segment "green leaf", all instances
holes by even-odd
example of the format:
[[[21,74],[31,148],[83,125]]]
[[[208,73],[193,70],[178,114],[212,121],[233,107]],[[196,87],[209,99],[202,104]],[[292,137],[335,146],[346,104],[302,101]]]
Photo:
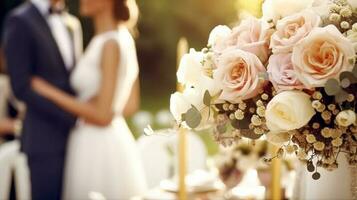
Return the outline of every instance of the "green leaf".
[[[327,81],[325,85],[325,89],[324,87],[326,93],[330,96],[332,96],[338,94],[341,90],[341,88],[338,81],[335,79],[331,79],[327,80]]]
[[[347,100],[348,96],[348,93],[346,91],[342,90],[337,94],[335,96],[335,101],[338,103],[342,103]]]
[[[208,90],[206,90],[204,94],[204,97],[203,102],[206,106],[210,106],[212,97],[211,96]]]
[[[181,121],[185,121],[186,115],[186,113],[183,113],[181,116]]]
[[[349,64],[354,65],[356,60],[355,56],[348,59]]]
[[[198,127],[200,125],[202,118],[201,114],[197,108],[193,106],[186,112],[185,117],[185,121],[188,126],[193,129]]]
[[[344,88],[348,88],[351,84],[351,83],[350,79],[346,78],[345,78],[343,79],[342,79],[340,83],[341,83],[341,87]]]
[[[353,69],[352,72],[355,77],[357,77],[357,64],[356,64]]]
[[[346,71],[344,73],[343,71],[340,75],[340,81],[344,81],[342,80],[347,79],[349,80],[351,84],[357,83],[357,77],[355,76],[354,75],[352,72]]]

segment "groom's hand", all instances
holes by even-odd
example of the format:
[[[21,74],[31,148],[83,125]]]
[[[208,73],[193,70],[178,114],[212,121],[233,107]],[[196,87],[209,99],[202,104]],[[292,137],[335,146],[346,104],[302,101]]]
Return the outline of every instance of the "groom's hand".
[[[4,134],[14,133],[15,127],[14,129],[15,125],[15,121],[11,119],[6,118],[1,120],[0,121],[0,136]]]

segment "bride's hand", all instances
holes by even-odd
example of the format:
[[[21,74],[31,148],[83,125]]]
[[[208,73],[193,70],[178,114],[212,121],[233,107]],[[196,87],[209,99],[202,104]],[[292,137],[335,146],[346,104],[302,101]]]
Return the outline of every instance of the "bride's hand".
[[[90,104],[96,104],[97,98],[98,97],[94,97],[92,98],[87,102]],[[91,121],[87,119],[83,121],[86,123],[91,124],[95,123],[93,122],[95,121]],[[111,113],[111,118],[114,118],[116,114],[113,110]]]

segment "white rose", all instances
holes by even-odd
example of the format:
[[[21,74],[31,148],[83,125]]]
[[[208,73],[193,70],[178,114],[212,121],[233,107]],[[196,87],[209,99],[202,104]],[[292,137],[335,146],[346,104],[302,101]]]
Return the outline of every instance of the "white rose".
[[[199,110],[201,110],[205,112],[201,112],[202,116],[203,119],[207,119],[208,109],[203,109],[205,106],[203,102],[203,92],[194,88],[188,88],[183,91],[183,93],[179,92],[175,92],[175,93],[171,95],[170,102],[170,111],[173,116],[177,122],[181,122],[182,118],[182,114],[186,113],[192,106],[194,106]]]
[[[281,132],[293,130],[300,128],[306,125],[310,120],[314,116],[315,112],[311,104],[310,96],[303,92],[299,91],[284,91],[275,96],[272,100],[268,103],[265,115],[266,117],[266,123],[270,131],[275,132]]]
[[[227,37],[231,34],[232,30],[227,26],[223,25],[219,25],[215,27],[210,33],[208,41],[208,45],[213,46],[218,42]]]
[[[210,95],[210,96],[214,96],[218,95],[221,91],[221,88],[219,84],[217,84],[215,80],[209,77],[205,76],[201,76],[198,81],[198,85],[197,83],[196,88],[199,92],[200,90],[203,95],[205,91],[208,91]]]
[[[204,73],[203,69],[202,62],[204,58],[204,54],[202,52],[198,52],[194,49],[190,49],[190,52],[184,55],[181,59],[177,73],[177,76],[178,82],[188,86],[192,86],[197,85],[198,81],[198,78]]]
[[[186,113],[191,107],[191,105],[187,98],[182,94],[184,93],[176,92],[170,96],[170,111],[173,116],[177,122],[180,122],[181,120],[182,114]]]
[[[183,56],[180,62],[179,68],[177,72],[177,76],[178,82],[186,86],[186,88],[194,87],[202,93],[203,93],[207,90],[209,91],[211,96],[215,96],[220,92],[220,88],[215,84],[214,80],[210,77],[208,75],[213,73],[212,65],[207,62],[213,62],[210,60],[208,60],[206,54],[198,52],[193,49],[189,49],[191,51]],[[203,61],[205,61],[205,65],[201,65]]]
[[[281,18],[294,14],[312,6],[314,2],[314,0],[265,0],[262,7],[263,13],[263,19],[276,21],[280,19]]]
[[[345,111],[341,111],[336,117],[337,124],[341,126],[347,127],[353,124],[354,122],[355,124],[356,118],[356,113],[354,111],[350,110],[343,110]]]

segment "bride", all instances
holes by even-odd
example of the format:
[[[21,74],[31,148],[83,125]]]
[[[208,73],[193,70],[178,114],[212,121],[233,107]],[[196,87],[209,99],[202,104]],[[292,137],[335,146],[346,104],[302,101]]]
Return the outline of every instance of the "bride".
[[[62,91],[38,77],[32,78],[32,86],[35,91],[54,102],[67,111],[76,115],[80,118],[70,137],[67,152],[66,169],[64,191],[64,199],[88,199],[90,194],[101,194],[108,199],[128,199],[133,196],[142,194],[146,189],[146,182],[135,141],[123,117],[136,109],[139,103],[138,65],[134,41],[126,26],[130,17],[129,7],[137,11],[137,7],[130,4],[125,0],[81,0],[80,10],[82,15],[92,17],[95,27],[95,35],[83,56],[79,61],[71,76],[71,84],[77,93],[78,97],[74,97]]]

